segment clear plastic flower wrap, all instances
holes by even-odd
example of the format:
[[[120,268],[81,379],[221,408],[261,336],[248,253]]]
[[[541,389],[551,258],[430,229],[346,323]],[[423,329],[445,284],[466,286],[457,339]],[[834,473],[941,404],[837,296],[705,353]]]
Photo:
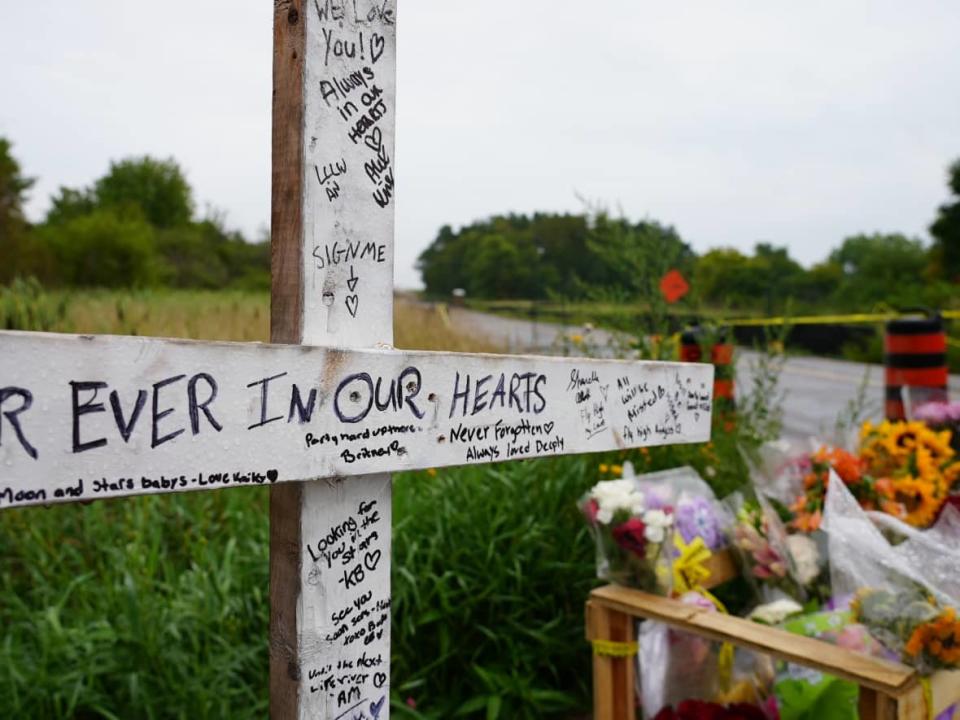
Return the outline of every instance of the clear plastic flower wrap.
[[[611,582],[652,592],[668,594],[670,586],[670,569],[666,549],[672,539],[673,527],[673,515],[669,506],[661,506],[640,489],[631,467],[627,466],[623,478],[598,482],[580,501],[580,507],[589,524],[595,540],[597,552],[597,577]]]
[[[751,705],[756,712],[744,716],[763,718],[767,716],[762,708],[771,696],[774,668],[769,657],[673,629],[662,623],[647,620],[640,625],[638,664],[638,682],[644,718],[688,717],[681,708],[689,708],[691,703],[713,705],[715,710],[733,705],[743,707]],[[716,609],[708,599],[695,593],[687,593],[680,599],[710,612]],[[737,715],[720,715],[720,717],[733,717]]]
[[[670,590],[678,569],[684,569],[676,592],[683,592],[696,586],[700,575],[705,572],[702,561],[726,546],[730,519],[729,515],[715,499],[711,489],[691,467],[684,467],[636,476],[630,463],[625,463],[621,479],[599,482],[580,500],[580,506],[590,525],[596,541],[598,577],[616,583],[665,594]]]
[[[755,585],[762,600],[767,603],[785,596],[802,604],[806,598],[806,592],[798,577],[798,570],[792,554],[786,529],[772,506],[761,496],[746,499],[741,493],[735,493],[724,500],[734,514],[733,539],[732,544],[739,556],[745,575]],[[816,552],[816,547],[803,540],[803,552],[810,555]],[[818,558],[804,557],[806,574],[813,572],[805,565],[819,562]],[[792,541],[797,545],[796,552],[802,552],[798,542]]]
[[[827,493],[823,525],[828,534],[831,559],[831,581],[835,599],[849,599],[852,620],[865,626],[874,637],[903,661],[926,673],[942,668],[960,669],[960,593],[960,516],[954,508],[948,508],[931,530],[919,531],[888,516],[882,518],[882,524],[906,540],[892,544],[842,482],[831,482]]]

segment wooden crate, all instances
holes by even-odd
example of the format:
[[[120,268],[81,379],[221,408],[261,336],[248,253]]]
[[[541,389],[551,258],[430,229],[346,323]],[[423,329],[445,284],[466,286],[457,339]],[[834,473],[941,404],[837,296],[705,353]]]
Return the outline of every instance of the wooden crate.
[[[917,672],[906,665],[870,657],[820,641],[759,624],[742,618],[711,612],[674,600],[623,587],[609,585],[593,590],[586,605],[586,636],[591,642],[636,643],[635,619],[652,619],[702,637],[765,653],[774,658],[814,669],[855,682],[860,686],[860,719],[865,720],[929,720],[960,700],[960,671],[935,673],[931,678],[926,691]],[[594,720],[637,720],[634,679],[635,657],[594,652],[593,661],[594,698]],[[927,707],[927,696],[932,700],[932,708]]]

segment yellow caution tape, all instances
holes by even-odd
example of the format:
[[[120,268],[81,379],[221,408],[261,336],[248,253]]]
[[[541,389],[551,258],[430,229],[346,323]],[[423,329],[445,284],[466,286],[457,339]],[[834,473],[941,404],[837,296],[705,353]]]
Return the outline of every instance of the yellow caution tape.
[[[638,642],[624,642],[596,639],[591,641],[595,655],[614,657],[630,657],[636,655],[638,651]]]
[[[757,326],[780,325],[786,324],[795,325],[841,324],[876,323],[885,322],[903,317],[908,317],[910,315],[896,312],[888,312],[884,313],[864,313],[789,317],[785,316],[780,316],[765,318],[743,318],[726,321],[717,321],[717,324],[725,326]],[[948,310],[939,313],[943,319],[960,319],[960,310]]]

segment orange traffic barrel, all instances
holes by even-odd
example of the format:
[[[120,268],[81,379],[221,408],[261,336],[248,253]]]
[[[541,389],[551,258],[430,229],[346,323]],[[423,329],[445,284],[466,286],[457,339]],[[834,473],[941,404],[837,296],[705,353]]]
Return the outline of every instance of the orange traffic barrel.
[[[941,316],[935,312],[925,317],[907,317],[889,321],[886,326],[884,354],[886,388],[885,395],[885,414],[889,420],[901,420],[906,418],[904,402],[906,396],[913,405],[931,401],[947,401],[948,372],[946,358],[946,337]]]
[[[711,352],[711,358],[715,367],[714,400],[721,406],[731,410],[735,407],[734,390],[734,368],[733,364],[734,346],[722,339],[713,345]]]
[[[680,360],[683,362],[700,362],[702,359],[702,351],[698,335],[698,331],[694,329],[688,329],[681,334],[680,351]]]
[[[731,411],[735,408],[734,391],[734,368],[733,364],[734,346],[726,340],[725,336],[720,336],[712,346],[710,352],[710,361],[715,365],[714,396],[715,406],[722,411]],[[680,352],[680,360],[684,362],[703,362],[704,354],[701,344],[701,339],[703,332],[699,327],[693,327],[681,333]]]

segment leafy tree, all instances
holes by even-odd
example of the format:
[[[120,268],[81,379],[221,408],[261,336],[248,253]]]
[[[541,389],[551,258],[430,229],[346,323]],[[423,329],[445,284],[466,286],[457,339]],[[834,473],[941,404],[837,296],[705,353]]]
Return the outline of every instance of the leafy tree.
[[[52,258],[44,247],[35,242],[23,211],[26,194],[35,181],[23,175],[20,165],[13,155],[10,141],[0,136],[0,283],[6,284],[18,276],[45,275],[51,270]]]
[[[612,218],[603,210],[592,214],[588,247],[600,260],[603,265],[600,280],[605,286],[614,285],[621,288],[637,300],[648,302],[660,297],[659,282],[670,269],[688,270],[694,256],[692,250],[680,237],[672,227],[662,225],[654,220],[646,220],[632,224],[624,218]]]
[[[533,273],[536,266],[536,253],[532,243],[511,242],[505,235],[493,233],[481,236],[478,241],[470,245],[468,263],[472,270],[467,289],[470,294],[479,297],[528,297],[535,280]]]
[[[154,229],[141,218],[121,216],[109,209],[99,209],[89,214],[73,218],[59,225],[42,227],[38,231],[57,259],[59,281],[67,285],[83,287],[140,287],[155,284],[161,276],[162,267],[154,241]]]
[[[140,158],[130,158],[111,164],[108,173],[94,184],[93,195],[96,205],[103,208],[107,207],[122,211],[138,208],[149,223],[158,229],[185,226],[190,222],[194,208],[191,189],[179,166],[173,159],[158,160],[145,156]]]
[[[5,229],[15,222],[26,225],[22,207],[26,197],[26,191],[35,183],[34,179],[23,176],[19,164],[11,152],[11,143],[6,138],[0,137],[0,222],[5,223],[1,226]]]
[[[60,224],[73,219],[93,212],[97,206],[97,202],[92,190],[86,189],[79,190],[61,186],[56,195],[51,196],[51,206],[47,213],[46,224]]]
[[[948,185],[954,197],[953,202],[942,205],[938,210],[937,218],[930,227],[930,232],[934,239],[934,265],[938,276],[953,283],[960,282],[960,158],[950,166],[948,173]]]
[[[429,295],[447,297],[454,288],[465,288],[471,296],[536,298],[556,294],[571,295],[583,292],[583,282],[599,280],[600,260],[587,248],[587,224],[585,216],[544,214],[537,213],[533,217],[511,214],[477,222],[455,231],[449,226],[441,227],[432,244],[421,253],[417,265]],[[503,263],[516,265],[499,267]]]
[[[907,305],[915,303],[923,284],[923,275],[928,263],[927,251],[920,240],[908,238],[901,234],[856,235],[845,239],[840,247],[831,253],[829,260],[842,269],[843,279],[838,292],[838,300],[849,306],[865,306],[880,302],[896,305]]]

